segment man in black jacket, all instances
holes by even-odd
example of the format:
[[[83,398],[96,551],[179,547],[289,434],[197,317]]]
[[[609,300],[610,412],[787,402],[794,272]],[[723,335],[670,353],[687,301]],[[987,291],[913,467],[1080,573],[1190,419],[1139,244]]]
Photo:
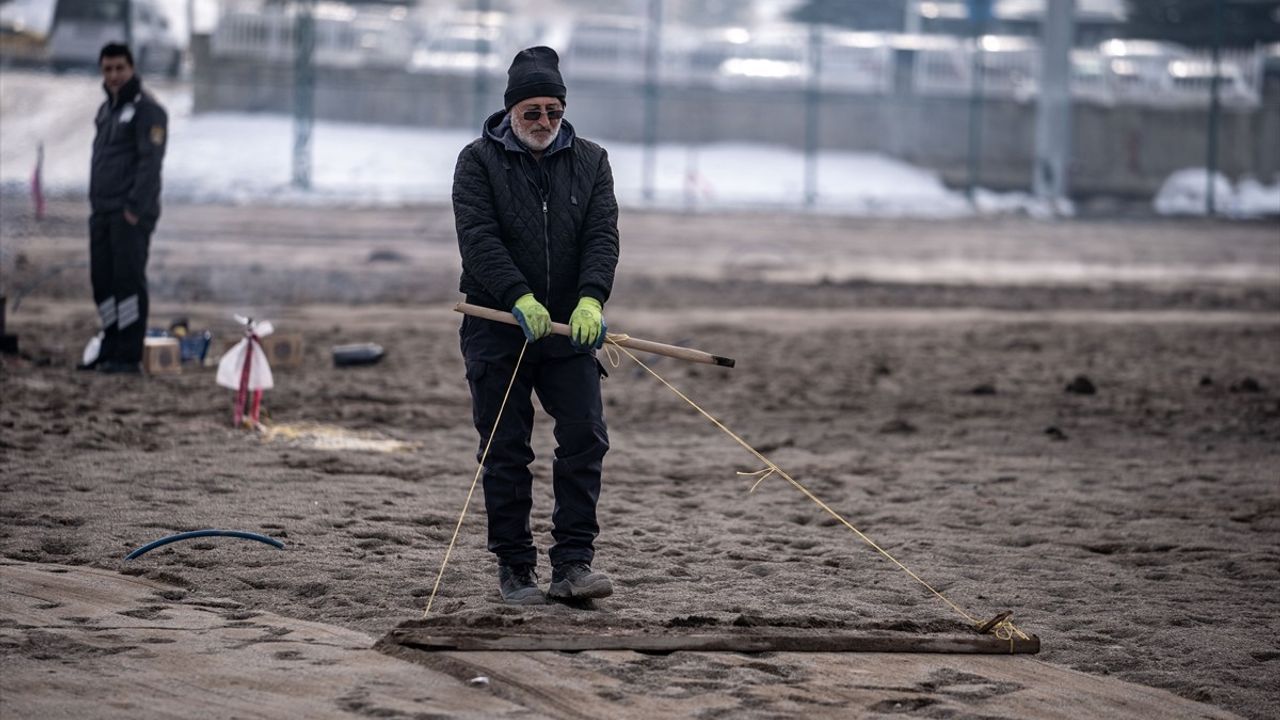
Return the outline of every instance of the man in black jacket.
[[[531,604],[545,602],[536,574],[537,554],[530,527],[532,500],[532,391],[555,422],[556,449],[552,469],[554,497],[549,597],[565,599],[602,598],[613,593],[609,577],[591,569],[598,527],[596,511],[608,438],[601,402],[600,379],[604,371],[593,353],[604,341],[603,305],[610,296],[619,249],[616,202],[607,154],[599,145],[575,136],[572,126],[564,119],[566,92],[554,50],[537,46],[518,52],[510,68],[504,109],[485,121],[481,137],[462,150],[456,167],[452,197],[463,268],[460,287],[470,303],[513,312],[521,327],[466,317],[461,326],[461,346],[473,402],[473,419],[481,438],[478,456],[482,455],[523,347],[529,343],[486,458],[483,479],[488,522],[488,548],[498,557],[500,594],[508,603]],[[571,338],[550,334],[551,321],[570,323]]]
[[[108,99],[100,107],[95,120],[97,129],[93,146],[89,194],[92,213],[90,219],[90,271],[94,297],[101,321],[103,337],[95,366],[103,373],[137,373],[142,355],[149,304],[145,273],[151,235],[160,214],[161,167],[167,140],[167,114],[151,95],[144,92],[134,70],[133,58],[127,46],[112,42],[101,49],[99,62]]]

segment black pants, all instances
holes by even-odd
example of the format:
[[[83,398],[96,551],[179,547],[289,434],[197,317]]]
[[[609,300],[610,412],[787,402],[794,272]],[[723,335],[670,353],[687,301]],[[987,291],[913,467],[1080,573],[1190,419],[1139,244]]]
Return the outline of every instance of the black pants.
[[[99,362],[119,362],[136,363],[141,361],[149,308],[149,300],[145,273],[153,224],[144,218],[136,225],[128,224],[121,211],[92,214],[89,221],[90,237],[90,271],[93,293],[104,335],[99,355]]]
[[[548,550],[552,566],[578,561],[590,563],[594,555],[594,540],[600,532],[595,511],[601,488],[602,461],[609,447],[602,406],[600,380],[603,370],[593,354],[574,350],[565,337],[550,336],[528,346],[484,464],[483,485],[488,521],[488,547],[503,565],[537,564],[537,557],[530,526],[532,502],[532,474],[528,466],[535,458],[530,442],[534,419],[533,392],[554,421],[554,435],[557,445],[551,468],[555,505],[552,513],[554,545]],[[476,459],[483,453],[524,342],[520,328],[466,316],[461,332],[467,379],[472,393],[473,419],[481,438]]]

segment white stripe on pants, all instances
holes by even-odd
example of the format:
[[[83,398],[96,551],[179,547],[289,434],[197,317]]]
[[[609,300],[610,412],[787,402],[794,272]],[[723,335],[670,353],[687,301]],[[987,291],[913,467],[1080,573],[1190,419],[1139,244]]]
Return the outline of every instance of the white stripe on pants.
[[[138,295],[134,294],[122,300],[118,304],[118,318],[119,328],[123,330],[139,320]]]
[[[107,298],[98,304],[98,311],[102,327],[105,331],[117,322],[117,306],[114,298]],[[136,315],[136,302],[134,311]]]

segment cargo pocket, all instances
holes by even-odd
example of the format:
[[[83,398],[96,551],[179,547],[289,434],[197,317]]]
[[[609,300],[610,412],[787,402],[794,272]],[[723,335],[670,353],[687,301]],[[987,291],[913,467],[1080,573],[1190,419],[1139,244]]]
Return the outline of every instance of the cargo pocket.
[[[488,370],[488,364],[482,361],[472,360],[465,360],[466,369],[465,376],[469,385],[472,397],[473,423],[478,429],[483,425],[481,413],[487,402],[483,380]]]
[[[465,360],[465,376],[468,381],[473,383],[479,380],[485,375],[487,368],[487,362],[476,360]]]

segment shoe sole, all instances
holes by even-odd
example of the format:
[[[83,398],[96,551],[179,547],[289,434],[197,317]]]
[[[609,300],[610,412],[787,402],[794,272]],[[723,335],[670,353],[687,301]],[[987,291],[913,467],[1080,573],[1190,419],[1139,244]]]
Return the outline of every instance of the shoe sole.
[[[549,598],[564,599],[598,599],[610,596],[613,592],[611,581],[607,579],[601,579],[583,587],[574,588],[568,581],[552,582],[547,593]]]
[[[546,604],[546,599],[541,592],[521,596],[503,597],[504,603],[511,605],[539,605]]]

